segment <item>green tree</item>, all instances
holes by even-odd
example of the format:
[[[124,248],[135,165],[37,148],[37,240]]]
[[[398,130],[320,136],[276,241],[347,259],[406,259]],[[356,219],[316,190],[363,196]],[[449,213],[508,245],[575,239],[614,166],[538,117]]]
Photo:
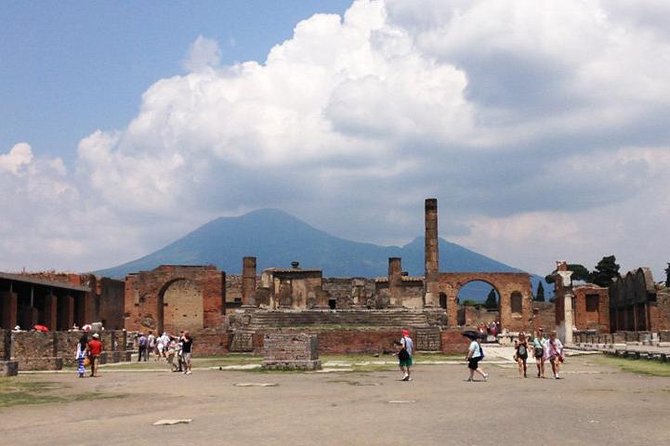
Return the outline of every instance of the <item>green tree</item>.
[[[620,278],[619,270],[620,266],[616,263],[616,259],[614,255],[604,257],[599,261],[594,270],[589,277],[590,282],[603,287],[609,287],[615,278]]]
[[[488,309],[494,309],[498,307],[497,302],[497,296],[496,291],[492,288],[490,291],[484,304],[484,307]]]
[[[545,301],[544,288],[542,282],[538,282],[537,290],[536,293],[535,297],[535,301],[539,302],[543,302]]]
[[[667,267],[665,270],[666,276],[665,285],[666,287],[670,287],[670,263],[667,263]]]
[[[571,279],[573,280],[588,281],[590,277],[591,273],[583,265],[579,264],[568,264],[567,267],[568,270],[573,272]],[[548,283],[554,283],[555,279],[554,273],[553,273],[545,277],[545,281]]]

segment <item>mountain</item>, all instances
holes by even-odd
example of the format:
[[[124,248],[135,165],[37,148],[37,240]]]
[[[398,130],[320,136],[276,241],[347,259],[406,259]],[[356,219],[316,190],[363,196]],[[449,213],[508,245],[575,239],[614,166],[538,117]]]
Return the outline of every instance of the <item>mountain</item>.
[[[282,211],[274,209],[262,209],[237,217],[218,218],[200,227],[182,238],[155,252],[133,261],[112,268],[96,271],[98,275],[115,278],[122,278],[129,273],[150,270],[162,264],[195,265],[212,264],[229,274],[241,274],[243,256],[257,257],[257,268],[259,272],[270,267],[290,267],[292,261],[299,261],[303,269],[322,269],[324,277],[376,277],[388,275],[388,257],[401,257],[403,269],[413,276],[422,276],[424,272],[424,237],[418,237],[403,247],[387,246],[355,242],[336,237],[317,229]],[[452,272],[518,272],[522,271],[452,243],[439,239],[440,270]],[[533,292],[537,287],[537,283],[542,277],[533,276]],[[543,283],[546,291],[552,288]]]

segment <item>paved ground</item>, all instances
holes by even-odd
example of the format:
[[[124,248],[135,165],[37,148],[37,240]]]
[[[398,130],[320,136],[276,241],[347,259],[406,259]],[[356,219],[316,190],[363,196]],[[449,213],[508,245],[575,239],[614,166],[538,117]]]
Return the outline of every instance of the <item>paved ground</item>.
[[[129,394],[124,398],[11,408],[0,411],[0,437],[6,445],[111,445],[178,444],[201,445],[461,445],[670,445],[670,379],[635,375],[595,364],[592,356],[571,357],[566,361],[561,380],[529,378],[519,379],[514,365],[505,359],[505,350],[488,349],[484,366],[490,375],[489,382],[465,383],[467,372],[464,364],[419,364],[415,369],[413,382],[399,382],[399,372],[346,373],[266,373],[243,371],[196,370],[189,376],[167,372],[123,372],[104,367],[100,378],[78,379],[70,374],[28,375],[18,379],[46,380],[69,383],[73,392],[97,391],[112,394]],[[153,426],[160,419],[192,419],[192,423],[169,426]]]

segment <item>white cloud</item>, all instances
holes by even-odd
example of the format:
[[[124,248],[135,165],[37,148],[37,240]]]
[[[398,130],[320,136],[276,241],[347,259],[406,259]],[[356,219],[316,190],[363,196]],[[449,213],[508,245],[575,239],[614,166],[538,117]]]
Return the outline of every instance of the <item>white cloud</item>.
[[[667,225],[669,180],[667,176],[670,133],[664,120],[670,110],[670,9],[659,1],[502,0],[498,1],[359,0],[342,16],[320,14],[297,24],[292,38],[273,47],[263,65],[252,61],[221,67],[219,43],[199,36],[183,63],[188,73],[156,81],[143,95],[139,114],[123,129],[94,132],[80,142],[76,172],[68,176],[59,160],[42,160],[21,144],[0,157],[0,167],[16,178],[34,169],[32,200],[44,193],[55,194],[70,223],[83,219],[91,223],[104,218],[104,230],[80,228],[80,238],[99,241],[98,251],[117,260],[127,248],[126,260],[171,241],[207,219],[267,206],[282,208],[332,233],[353,239],[383,243],[407,241],[423,232],[423,198],[436,196],[440,199],[442,235],[513,265],[541,273],[552,268],[558,257],[590,266],[610,252],[631,268],[647,264],[659,275],[667,259],[659,246],[670,237]],[[66,245],[82,260],[89,245],[68,244],[68,235],[54,239],[53,254]],[[14,178],[8,190],[20,190],[26,183]],[[32,209],[53,209],[40,198]]]

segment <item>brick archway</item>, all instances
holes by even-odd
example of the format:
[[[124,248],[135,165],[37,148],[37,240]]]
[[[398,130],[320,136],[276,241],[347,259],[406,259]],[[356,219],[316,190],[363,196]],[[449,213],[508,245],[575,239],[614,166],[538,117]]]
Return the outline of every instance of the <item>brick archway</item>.
[[[457,314],[458,308],[457,299],[460,289],[470,282],[479,281],[487,283],[497,291],[499,298],[500,321],[502,327],[512,331],[529,330],[532,317],[532,297],[530,275],[526,273],[500,273],[466,272],[464,273],[440,273],[437,280],[439,292],[446,294],[447,306],[446,310],[448,326],[457,326]],[[521,312],[512,312],[512,295],[520,296],[521,302]]]
[[[152,329],[163,332],[166,315],[165,304],[168,303],[168,325],[179,325],[178,320],[185,322],[184,327],[172,327],[178,330],[189,329],[189,326],[200,328],[220,328],[223,319],[225,295],[225,274],[213,266],[189,266],[163,265],[151,271],[144,271],[127,276],[125,288],[125,328],[130,331]],[[177,316],[171,313],[174,308],[188,311]]]
[[[199,330],[203,328],[203,308],[202,291],[198,283],[188,279],[183,278],[179,278],[168,282],[163,287],[159,293],[158,302],[157,321],[160,332],[176,333],[182,330],[188,330],[192,332]]]

